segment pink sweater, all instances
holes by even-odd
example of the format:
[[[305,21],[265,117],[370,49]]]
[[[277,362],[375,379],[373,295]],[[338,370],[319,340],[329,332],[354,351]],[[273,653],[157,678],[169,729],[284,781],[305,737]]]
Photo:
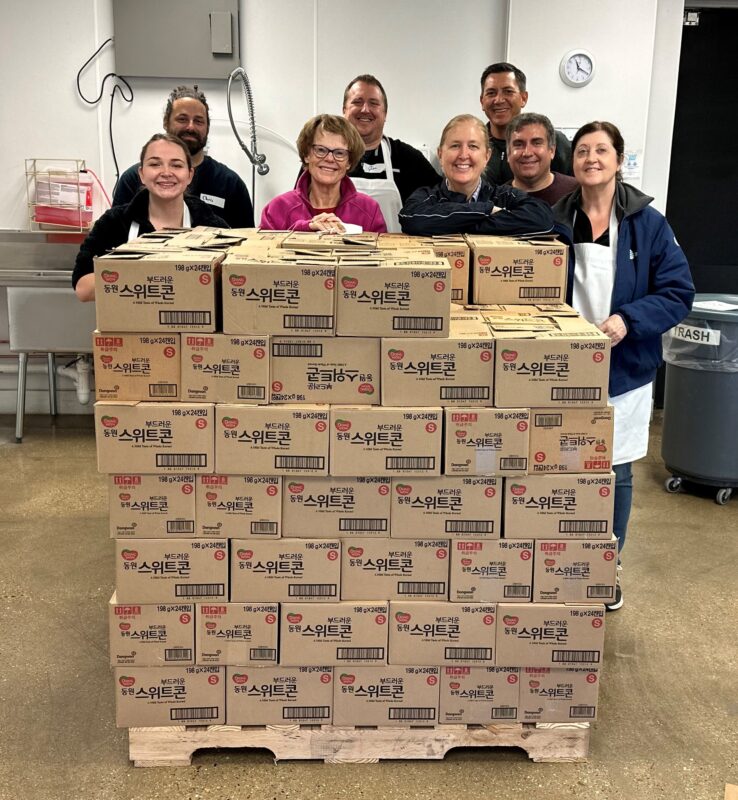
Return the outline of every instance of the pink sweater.
[[[308,171],[303,171],[295,189],[276,197],[263,208],[260,227],[267,230],[283,230],[308,231],[313,214],[308,198],[309,194],[310,178]],[[360,225],[365,232],[383,233],[387,231],[386,225],[378,203],[366,194],[357,192],[350,178],[344,176],[340,185],[340,199],[335,213],[343,222]]]

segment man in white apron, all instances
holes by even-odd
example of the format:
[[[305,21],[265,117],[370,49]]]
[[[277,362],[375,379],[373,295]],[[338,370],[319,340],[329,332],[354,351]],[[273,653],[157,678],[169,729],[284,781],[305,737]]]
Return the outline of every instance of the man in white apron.
[[[366,150],[365,155],[349,175],[358,191],[372,197],[380,206],[389,232],[400,232],[398,214],[406,199],[419,187],[435,185],[441,178],[420,151],[401,141],[384,136],[384,127],[387,111],[387,96],[379,80],[371,75],[359,75],[349,83],[344,93],[343,116],[356,127],[364,142]]]

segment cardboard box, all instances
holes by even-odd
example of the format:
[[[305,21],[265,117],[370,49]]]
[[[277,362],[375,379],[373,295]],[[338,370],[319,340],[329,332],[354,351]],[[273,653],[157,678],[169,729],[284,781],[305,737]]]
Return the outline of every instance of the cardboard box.
[[[568,604],[500,603],[497,608],[496,666],[568,667],[595,666],[601,663],[604,655],[604,606]]]
[[[304,602],[323,602],[340,599],[341,547],[340,542],[329,540],[283,539],[263,541],[233,539],[231,547],[231,600],[235,602],[284,602],[298,599]]]
[[[195,663],[194,656],[195,633],[194,628],[195,605],[191,603],[179,604],[121,604],[114,593],[109,603],[109,646],[111,667],[191,665]]]
[[[95,405],[95,421],[98,471],[105,473],[208,473],[213,471],[214,457],[213,429],[214,421],[214,405],[203,404],[97,401]]]
[[[487,475],[504,476],[525,475],[528,465],[530,413],[528,408],[479,408],[445,409],[444,475]]]
[[[392,336],[415,337],[448,337],[451,294],[451,270],[446,259],[422,258],[415,260],[377,260],[363,264],[354,263],[348,264],[340,263],[337,275],[336,316],[336,335],[343,336],[387,337]]]
[[[114,670],[116,693],[116,727],[153,727],[225,724],[225,672],[223,668],[209,666],[163,667],[125,667]]]
[[[333,689],[333,668],[324,666],[246,668],[230,665],[227,669],[226,695],[227,709],[227,724],[241,726],[267,725],[330,724],[332,719]]]
[[[282,499],[281,494],[281,478],[273,476],[200,475],[197,481],[196,501],[197,519],[197,536],[223,538],[279,538],[280,532]]]
[[[386,338],[381,341],[382,404],[390,406],[437,406],[472,405],[491,406],[493,402],[493,365],[494,343],[486,326],[480,328],[478,335],[455,330],[452,322],[450,338],[442,340],[423,338]]]
[[[516,667],[478,667],[454,666],[441,669],[439,724],[472,724],[487,725],[502,722],[517,722],[518,716],[520,670]]]
[[[371,477],[324,478],[307,476],[302,478],[284,480],[282,516],[283,536],[305,538],[324,538],[386,536],[390,534],[390,515],[391,503],[389,478]]]
[[[375,405],[380,402],[380,343],[379,339],[357,338],[331,338],[325,337],[301,338],[273,337],[271,341],[271,390],[269,403],[317,403]]]
[[[96,400],[130,401],[149,400],[179,400],[180,396],[179,334],[145,334],[119,333],[105,334],[95,331],[93,335],[93,352]]]
[[[112,474],[108,480],[110,538],[158,538],[195,536],[195,475],[164,475]]]
[[[183,401],[226,403],[244,403],[265,404],[270,380],[269,337],[249,337],[220,334],[201,335],[185,334],[182,338],[181,372],[182,376],[182,397]]]
[[[530,475],[517,479],[506,479],[504,498],[504,538],[565,539],[611,539],[614,504],[615,475],[611,474],[583,475],[572,474]]]
[[[391,601],[390,606],[389,649],[389,664],[446,665],[495,665],[495,623],[497,611],[495,604],[454,604],[447,602],[422,602]]]
[[[535,474],[558,473],[579,473],[610,472],[612,468],[614,411],[611,405],[597,408],[566,408],[531,409],[530,446],[530,471]]]
[[[221,404],[216,407],[216,432],[215,437],[216,471],[223,474],[292,475],[328,475],[329,438],[328,425],[329,419],[328,406],[312,405],[291,405],[245,406]]]
[[[334,331],[334,291],[336,276],[336,263],[334,259],[321,262],[308,258],[302,259],[303,263],[294,263],[287,260],[275,249],[256,256],[245,254],[229,254],[223,265],[223,331],[230,334],[252,335],[259,334],[323,336],[332,336]]]
[[[576,668],[558,669],[526,667],[521,671],[520,690],[520,721],[528,723],[559,723],[592,721],[596,719],[599,685],[599,669]]]
[[[391,726],[434,725],[438,722],[439,668],[432,666],[383,666],[379,667],[362,667],[347,669],[336,675],[334,680],[333,725]]]
[[[517,240],[509,237],[467,235],[466,240],[471,247],[472,263],[473,303],[518,303],[563,302],[566,296],[568,248],[558,241]]]
[[[150,253],[116,252],[95,258],[95,297],[97,330],[104,332],[214,331],[216,327],[216,293],[219,288],[221,253],[204,251],[164,250]]]
[[[278,630],[279,609],[277,604],[198,603],[196,621],[196,663],[221,666],[233,665],[252,666],[271,666],[277,664]]]
[[[432,540],[356,539],[344,544],[342,550],[341,585],[341,600],[401,599],[448,600],[449,559],[448,555],[449,539]]]
[[[121,603],[171,603],[175,602],[217,600],[223,601],[228,598],[228,543],[222,540],[182,539],[141,539],[134,542],[126,540],[115,540],[117,601]]]
[[[280,664],[286,666],[307,665],[356,666],[387,663],[387,625],[389,606],[388,602],[376,601],[371,603],[347,602],[311,604],[295,603],[282,603],[280,625]]]
[[[375,249],[377,246],[379,235],[373,232],[364,232],[356,234],[336,234],[317,232],[290,231],[284,239],[281,246],[286,249],[299,250],[306,252],[327,252],[332,253],[336,251],[349,252],[362,252]]]
[[[618,544],[614,536],[608,541],[572,540],[535,540],[535,552],[533,585],[534,589],[533,602],[606,603],[614,601],[616,581]]]
[[[392,479],[392,524],[391,537],[399,539],[436,538],[444,537],[457,538],[498,538],[501,530],[502,479],[489,477],[442,477]]]
[[[442,420],[442,408],[425,408],[409,407],[401,409],[378,407],[331,406],[330,472],[335,476],[439,475],[440,471]]]
[[[453,541],[451,546],[450,601],[455,602],[481,602],[530,601],[532,597],[533,579],[533,540],[481,540],[477,541]]]
[[[591,406],[605,406],[607,402],[610,358],[610,342],[606,335],[582,319],[565,315],[551,315],[552,327],[535,329],[540,325],[540,318],[517,317],[521,321],[513,328],[483,311],[491,328],[495,343],[495,406],[502,407],[522,403],[530,407]]]

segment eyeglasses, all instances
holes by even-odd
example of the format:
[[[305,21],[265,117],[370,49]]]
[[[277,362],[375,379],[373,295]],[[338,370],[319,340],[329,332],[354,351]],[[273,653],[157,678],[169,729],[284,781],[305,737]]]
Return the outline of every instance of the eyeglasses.
[[[320,160],[324,159],[331,153],[336,162],[342,162],[347,160],[349,156],[349,151],[344,148],[337,148],[331,149],[320,145],[312,144],[311,149],[315,156]]]

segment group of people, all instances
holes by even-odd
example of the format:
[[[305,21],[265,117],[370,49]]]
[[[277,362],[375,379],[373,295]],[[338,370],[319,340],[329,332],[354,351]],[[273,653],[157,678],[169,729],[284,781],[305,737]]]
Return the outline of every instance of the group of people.
[[[382,84],[372,75],[359,75],[345,87],[342,116],[319,114],[304,125],[296,141],[302,169],[294,189],[271,200],[262,210],[261,229],[311,231],[403,231],[412,235],[471,233],[536,237],[552,233],[570,245],[567,301],[611,339],[609,399],[615,410],[614,470],[616,475],[614,531],[622,551],[632,503],[632,462],[646,455],[653,380],[661,359],[661,335],[688,315],[695,292],[687,260],[664,216],[651,206],[652,198],[621,180],[625,141],[614,123],[597,121],[581,126],[570,143],[545,115],[522,112],[528,100],[525,74],[511,63],[496,63],[486,68],[481,77],[480,103],[488,123],[468,113],[453,117],[443,130],[437,151],[441,177],[420,151],[384,134],[388,99]],[[254,222],[251,201],[243,181],[231,170],[204,154],[210,122],[207,100],[197,88],[177,87],[169,97],[164,116],[164,133],[154,135],[142,149],[140,162],[123,173],[114,193],[113,206],[99,219],[80,250],[72,277],[80,300],[94,300],[93,258],[144,232],[189,226],[252,227]],[[609,610],[622,606],[620,582]]]

